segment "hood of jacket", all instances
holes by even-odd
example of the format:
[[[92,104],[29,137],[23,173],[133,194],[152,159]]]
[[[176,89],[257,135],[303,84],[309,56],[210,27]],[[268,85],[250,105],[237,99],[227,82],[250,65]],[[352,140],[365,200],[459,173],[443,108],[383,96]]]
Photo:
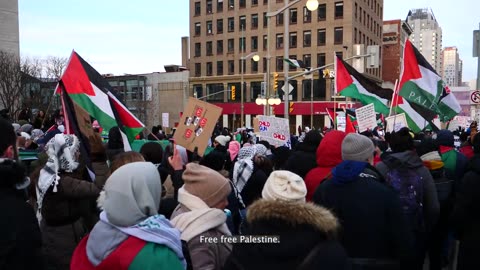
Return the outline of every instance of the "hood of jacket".
[[[327,133],[322,140],[316,151],[316,162],[319,167],[327,167],[332,168],[336,166],[342,162],[341,147],[342,142],[346,135],[347,134],[341,131],[334,130]]]
[[[346,160],[348,161],[344,161],[337,166],[332,170],[333,179],[334,183],[339,184],[343,184],[351,182],[356,180],[360,174],[364,172],[364,170],[370,165],[366,162],[354,161]]]
[[[87,243],[87,256],[89,260],[93,265],[97,266],[106,258],[124,241],[128,238],[128,235],[116,229],[112,226],[106,223],[99,221],[95,226],[89,236]]]
[[[419,168],[423,166],[423,163],[419,156],[413,151],[404,151],[406,152],[392,153],[387,153],[387,152],[382,155],[382,161],[387,164],[391,164],[397,162],[401,163],[401,164],[406,166],[408,168],[415,169]]]

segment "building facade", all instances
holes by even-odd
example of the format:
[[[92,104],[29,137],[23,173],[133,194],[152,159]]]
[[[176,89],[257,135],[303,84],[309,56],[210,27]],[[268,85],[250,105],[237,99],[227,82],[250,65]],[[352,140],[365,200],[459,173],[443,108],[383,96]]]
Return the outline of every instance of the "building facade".
[[[400,79],[401,65],[403,58],[403,54],[405,43],[412,32],[411,28],[405,21],[399,20],[383,21],[383,32],[382,30],[383,37],[382,50],[383,54],[382,59],[382,72],[383,86],[388,87],[393,89],[395,85],[395,81]]]
[[[470,117],[475,118],[475,105],[472,105],[470,98],[471,92],[469,87],[450,87],[451,93],[453,93],[460,105],[462,109],[458,116],[466,116]]]
[[[443,63],[442,64],[442,70],[441,75],[443,80],[447,85],[455,87],[461,86],[462,82],[461,73],[462,75],[462,62],[459,57],[458,48],[453,46],[454,47],[447,47],[443,49],[442,54]]]
[[[5,0],[0,2],[0,51],[4,51],[19,56],[19,31],[18,8],[18,0]]]
[[[442,30],[434,15],[432,10],[424,8],[425,9],[413,9],[409,11],[407,18],[407,22],[413,30],[413,32],[410,36],[410,40],[415,47],[420,51],[425,58],[439,74],[441,73],[442,63],[441,55],[442,49]]]
[[[252,126],[251,119],[256,115],[265,113],[283,117],[285,107],[284,103],[265,108],[255,103],[256,98],[262,94],[268,95],[277,94],[283,101],[283,91],[280,90],[284,83],[283,71],[284,63],[284,45],[288,42],[288,58],[302,60],[307,67],[318,67],[333,63],[335,53],[345,58],[352,56],[353,44],[376,45],[381,44],[383,1],[371,0],[320,0],[317,11],[310,11],[304,6],[306,1],[302,1],[288,9],[288,22],[284,21],[283,12],[275,17],[267,17],[267,11],[276,11],[284,7],[284,1],[250,0],[190,0],[190,55],[189,59],[190,79],[190,94],[196,93],[197,98],[206,96],[206,100],[223,108],[223,124],[235,128],[240,126],[242,77],[244,82],[244,102],[245,126]],[[326,122],[326,108],[333,108],[331,81],[316,73],[313,80],[300,77],[288,81],[292,87],[289,109],[291,130],[300,125],[310,125],[313,116],[313,127],[322,127]],[[379,81],[382,75],[381,68],[367,69],[365,74]],[[242,58],[256,52],[261,57],[258,62],[246,58],[242,76]],[[303,71],[291,67],[288,72],[289,77]],[[271,85],[262,87],[266,81],[271,81]],[[288,23],[288,36],[283,36]],[[235,92],[235,100],[230,92],[233,88]],[[273,76],[274,72],[280,75],[277,79]]]

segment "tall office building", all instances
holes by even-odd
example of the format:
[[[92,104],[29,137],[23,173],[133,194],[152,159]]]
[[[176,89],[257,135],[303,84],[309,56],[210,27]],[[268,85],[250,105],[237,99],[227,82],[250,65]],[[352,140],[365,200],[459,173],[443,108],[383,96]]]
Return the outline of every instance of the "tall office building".
[[[19,56],[19,32],[18,9],[18,0],[2,0],[0,3],[0,51],[5,51]]]
[[[206,96],[206,100],[223,108],[223,124],[232,127],[240,127],[241,101],[241,58],[256,51],[261,58],[257,63],[250,58],[246,59],[244,67],[244,102],[245,126],[251,126],[251,117],[264,113],[264,107],[255,103],[256,98],[263,93],[278,93],[283,101],[283,92],[279,89],[283,86],[284,44],[288,42],[288,57],[303,61],[307,67],[319,67],[334,62],[334,52],[346,58],[352,56],[353,44],[376,45],[381,44],[382,33],[383,0],[320,0],[317,11],[309,11],[305,6],[306,0],[293,5],[288,11],[289,21],[285,22],[283,13],[269,19],[266,15],[268,11],[274,12],[284,7],[284,1],[262,0],[190,0],[190,56],[189,60],[190,78],[190,90],[199,97]],[[326,80],[316,72],[313,81],[313,99],[311,95],[311,80],[299,77],[289,81],[293,88],[290,101],[294,102],[289,106],[291,130],[295,130],[298,125],[310,125],[312,115],[314,127],[322,127],[325,123],[326,108],[333,108],[331,82]],[[263,91],[262,83],[270,75],[271,81],[275,81],[273,73],[279,73],[278,89],[273,89],[274,82]],[[366,74],[380,82],[381,68],[366,70]],[[285,107],[283,103],[273,106],[272,114],[283,117]],[[299,73],[300,69],[290,68],[289,76]],[[288,33],[284,36],[285,23],[290,27]],[[235,90],[235,100],[227,90]],[[267,65],[270,65],[270,73],[267,75]]]
[[[420,51],[425,58],[439,74],[441,73],[442,63],[441,55],[442,47],[442,30],[434,15],[432,10],[424,8],[425,9],[413,9],[409,11],[407,18],[407,22],[413,30],[410,40],[415,47]]]
[[[461,86],[462,82],[461,74],[462,72],[462,61],[460,60],[457,47],[445,47],[442,52],[442,57],[443,61],[441,74],[442,78],[447,85],[454,87]]]

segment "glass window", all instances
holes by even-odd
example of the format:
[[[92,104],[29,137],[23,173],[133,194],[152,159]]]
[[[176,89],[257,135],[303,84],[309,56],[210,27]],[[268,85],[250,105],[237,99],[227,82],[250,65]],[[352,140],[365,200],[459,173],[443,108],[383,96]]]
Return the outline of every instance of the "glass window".
[[[246,6],[246,0],[239,0],[239,4],[240,8],[245,8]]]
[[[228,39],[227,44],[228,53],[233,53],[234,51],[234,39]]]
[[[317,41],[317,45],[320,46],[324,46],[326,43],[326,29],[320,29],[318,30]]]
[[[201,43],[195,43],[195,55],[193,56],[197,57],[200,57],[201,55]]]
[[[268,39],[267,35],[264,35],[263,38],[263,50],[267,50],[268,43]]]
[[[283,21],[284,17],[283,13],[279,14],[276,16],[276,25],[283,25]]]
[[[326,4],[320,4],[318,7],[318,21],[322,21],[326,20]]]
[[[292,48],[296,48],[297,46],[297,33],[295,32],[293,32],[289,34],[289,47]]]
[[[206,41],[206,55],[209,56],[213,55],[213,45],[212,41],[208,41],[207,43]]]
[[[262,94],[262,82],[258,82],[259,81],[255,82],[251,82],[250,85],[250,91],[252,100],[255,100],[258,96]]]
[[[312,18],[312,12],[305,7],[303,9],[303,22],[306,23],[310,23]]]
[[[257,51],[258,49],[258,37],[256,36],[252,36],[251,39],[251,50],[253,51]]]
[[[217,12],[223,12],[223,0],[217,0]]]
[[[230,75],[234,74],[235,70],[234,65],[235,67],[234,62],[234,60],[228,60],[228,74]]]
[[[235,18],[232,17],[228,18],[228,32],[232,32],[235,30],[234,23],[235,25],[234,20],[234,19]]]
[[[234,9],[234,6],[235,0],[228,0],[228,9]]]
[[[257,73],[258,71],[258,61],[254,61],[252,58],[250,62],[251,64],[251,72],[253,73]]]
[[[311,32],[309,29],[308,31],[304,31],[303,34],[303,47],[311,47]]]
[[[196,77],[200,77],[201,75],[201,64],[199,63],[195,63],[195,75]]]
[[[241,30],[245,30],[246,28],[246,16],[240,16],[239,19],[239,29]]]
[[[265,29],[268,25],[268,18],[266,14],[268,13],[264,12],[263,15],[263,26]]]
[[[257,6],[258,4],[258,0],[252,0],[251,3],[252,6]]]
[[[339,58],[343,59],[343,52],[336,52],[336,54]]]
[[[283,57],[279,56],[277,57],[276,58],[276,71],[282,71],[283,69]]]
[[[223,40],[217,40],[217,54],[223,54]]]
[[[240,38],[239,39],[239,44],[240,52],[245,52],[246,50],[246,38],[244,37]]]
[[[335,27],[334,32],[334,44],[342,44],[343,42],[343,27]]]
[[[290,24],[296,24],[297,22],[297,10],[296,8],[292,8],[291,10],[290,8],[290,16],[289,21],[290,19]]]
[[[208,76],[212,76],[213,74],[213,66],[212,62],[207,62],[206,65],[206,75]]]
[[[303,56],[303,62],[306,68],[307,67],[312,67],[311,54],[306,54],[304,55]]]
[[[223,101],[224,95],[224,88],[222,83],[217,83],[219,84],[207,84],[206,87],[206,94],[208,95],[207,100],[208,101]]]
[[[197,22],[199,23],[195,23],[195,36],[199,36],[201,33],[201,23]]]
[[[325,66],[326,64],[326,57],[325,53],[321,53],[317,54],[317,66],[320,67]]]
[[[195,11],[194,15],[197,16],[201,15],[201,3],[199,2],[195,2]]]
[[[277,34],[276,37],[276,48],[278,49],[283,48],[283,34]]]
[[[267,58],[263,58],[262,62],[263,66],[263,71],[261,72],[265,72],[263,73],[267,72]]]
[[[223,19],[218,19],[217,22],[217,33],[219,34],[223,33]]]
[[[258,27],[258,14],[252,14],[251,19],[251,28],[253,29],[257,29]]]
[[[295,71],[297,68],[291,65],[288,65],[289,69],[289,71]],[[295,59],[296,61],[297,57],[296,55],[291,55],[287,58],[291,59]]]
[[[207,30],[207,35],[209,35],[213,34],[213,25],[212,21],[208,21],[206,22]]]
[[[200,84],[198,85],[193,85],[193,89],[194,93],[198,94],[197,95],[197,98],[199,98],[203,97],[203,92],[202,85]]]
[[[223,61],[217,61],[217,75],[219,76],[223,75]]]
[[[341,2],[335,2],[335,19],[339,19],[343,18],[343,1]]]
[[[207,3],[206,8],[207,14],[209,14],[213,13],[213,11],[212,0],[207,0]]]

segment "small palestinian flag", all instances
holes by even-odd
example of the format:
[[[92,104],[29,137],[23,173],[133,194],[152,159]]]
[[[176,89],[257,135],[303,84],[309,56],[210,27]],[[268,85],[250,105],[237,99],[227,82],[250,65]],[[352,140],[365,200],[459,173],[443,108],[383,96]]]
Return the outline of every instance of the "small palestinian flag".
[[[376,112],[388,115],[389,111],[388,101],[391,99],[393,93],[391,89],[383,88],[379,86],[373,81],[367,78],[337,56],[335,56],[335,92],[340,95],[357,99],[364,105],[373,104]]]
[[[304,61],[293,59],[284,59],[284,61],[288,63],[290,65],[297,68],[306,68],[306,67],[303,62]]]

